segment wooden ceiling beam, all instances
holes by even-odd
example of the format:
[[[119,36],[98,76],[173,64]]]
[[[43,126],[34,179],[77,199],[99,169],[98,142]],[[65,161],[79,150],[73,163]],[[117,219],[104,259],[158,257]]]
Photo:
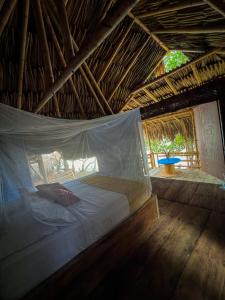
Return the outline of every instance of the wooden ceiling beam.
[[[144,107],[140,109],[141,115],[142,115],[142,119],[146,119],[165,114],[175,112],[179,110],[210,102],[217,101],[221,95],[225,95],[225,77],[219,78],[206,83],[199,86],[181,94],[173,96],[169,98],[153,104]],[[225,101],[224,99],[221,100]]]
[[[73,48],[71,32],[70,33],[69,23],[67,15],[66,7],[64,1],[65,0],[59,0],[55,2],[57,6],[58,10],[58,15],[62,33],[63,33],[62,36],[63,43],[65,47],[65,56],[67,61],[68,61],[74,56],[74,52]]]
[[[149,89],[143,89],[143,91],[147,94],[149,98],[155,102],[158,102],[157,98],[153,95],[155,94],[153,94],[149,91],[147,90]]]
[[[1,10],[0,17],[0,38],[2,34],[6,25],[8,21],[10,16],[12,13],[17,2],[17,0],[11,0],[9,1],[5,1],[3,6]]]
[[[183,1],[183,2],[178,4],[170,5],[167,6],[163,5],[163,7],[159,7],[157,10],[144,13],[145,14],[138,15],[138,18],[145,18],[154,16],[159,15],[165,13],[177,11],[189,8],[197,7],[206,4],[202,1],[198,1],[191,0],[187,1]]]
[[[167,28],[155,30],[154,29],[153,34],[200,34],[219,33],[225,33],[225,25],[206,25],[204,26],[192,26],[180,28]]]
[[[73,46],[75,43],[75,47],[78,52],[79,49],[73,39],[70,31],[67,13],[65,5],[63,0],[61,0],[56,2],[57,4],[56,3],[58,10],[58,16],[60,20],[60,21],[63,43],[65,46],[67,61],[68,61],[73,58],[75,54]],[[105,116],[107,114],[106,113],[102,105],[99,100],[97,95],[84,71],[82,66],[80,66],[80,71],[83,78],[86,83],[87,86],[94,98],[101,111]]]
[[[191,67],[195,78],[199,86],[201,83],[201,79],[199,75],[199,73],[195,64],[192,64]]]
[[[90,69],[87,63],[85,61],[79,68],[81,74],[89,89],[101,110],[104,114],[106,114],[103,107],[100,102],[96,93],[93,87],[92,88],[92,84],[98,92],[101,98],[105,104],[111,114],[113,114],[113,112],[111,108],[101,90]],[[49,4],[51,4],[51,8],[52,8],[49,12],[54,21],[55,24],[59,31],[63,36],[63,32],[61,32],[61,28],[59,23],[57,19],[57,8],[54,2],[50,0]],[[72,49],[69,51],[72,51],[73,55],[75,55],[74,50],[75,48],[75,52],[79,52],[79,48],[76,42],[72,36],[70,32],[69,26],[68,25],[67,32],[68,30],[67,35],[69,35],[70,33],[72,44]],[[64,17],[67,18],[67,14],[65,11]],[[71,47],[70,43],[67,45]],[[65,20],[64,22],[69,22]],[[87,75],[85,73],[86,70]],[[87,77],[88,74],[89,78]]]
[[[201,61],[201,60],[206,58],[220,51],[224,48],[216,48],[218,49],[214,49],[202,55],[191,61],[176,69],[159,77],[155,79],[150,82],[138,87],[133,91],[132,90],[132,94],[136,93],[140,91],[144,88],[150,87],[151,85],[156,83],[160,81],[165,79],[165,77],[168,77],[173,75],[189,67],[191,67],[191,65],[196,64],[196,63]]]
[[[156,35],[156,34],[151,31],[150,30],[146,25],[145,26],[143,22],[136,17],[130,12],[129,11],[128,16],[134,20],[136,24],[140,26],[142,29],[143,30],[162,48],[166,51],[169,51],[169,49]]]
[[[27,28],[28,24],[29,12],[30,0],[24,0],[23,3],[23,16],[21,28],[21,33],[19,57],[19,68],[18,85],[17,92],[18,90],[17,107],[18,109],[22,109],[22,97],[23,83],[24,73],[25,57],[26,53],[27,33]]]
[[[102,81],[110,67],[113,61],[117,54],[120,50],[125,40],[133,25],[134,21],[133,19],[132,21],[128,27],[116,48],[113,52],[110,58],[107,63],[106,63],[100,76],[99,75],[98,83],[99,85],[100,81]]]
[[[165,77],[165,80],[168,85],[172,91],[175,95],[178,94],[178,93],[171,80],[169,77]]]
[[[119,81],[114,89],[108,99],[109,104],[110,103],[117,90],[120,86],[124,80],[127,75],[130,71],[136,62],[140,55],[143,50],[146,46],[149,41],[149,38],[148,38],[136,54],[127,68],[122,77]]]
[[[48,77],[49,82],[48,83],[49,86],[54,83],[54,76],[51,61],[49,49],[48,44],[47,37],[45,29],[45,25],[44,23],[42,9],[40,0],[32,0],[33,8],[34,15],[36,20],[36,27],[39,38],[41,43],[40,42],[43,51],[43,55],[46,66]],[[61,117],[61,115],[59,107],[57,97],[55,92],[52,96],[54,101],[54,103],[58,117]]]
[[[49,17],[46,10],[45,11],[45,19],[51,36],[55,47],[60,60],[63,67],[65,68],[67,65],[67,64],[61,49],[56,35],[54,29],[52,25]],[[68,82],[71,87],[77,101],[81,111],[82,115],[82,116],[86,117],[86,115],[82,104],[80,100],[80,96],[78,94],[74,83],[72,77],[71,77]]]
[[[225,3],[223,1],[217,0],[204,0],[205,4],[206,3],[216,11],[219,13],[224,17],[225,17]]]

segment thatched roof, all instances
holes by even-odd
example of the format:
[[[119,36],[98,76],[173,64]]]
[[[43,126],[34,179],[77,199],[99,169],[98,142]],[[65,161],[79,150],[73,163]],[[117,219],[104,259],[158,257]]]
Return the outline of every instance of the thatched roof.
[[[162,140],[163,138],[167,138],[173,140],[177,134],[181,134],[185,139],[189,139],[193,140],[195,139],[194,124],[194,120],[193,113],[192,109],[188,109],[181,112],[170,114],[165,115],[161,117],[156,117],[149,120],[144,120],[144,127],[148,136],[150,140]]]
[[[0,5],[0,101],[28,111],[32,111],[52,116],[60,116],[66,118],[92,118],[139,106],[143,106],[156,101],[160,101],[184,90],[188,89],[212,78],[224,75],[225,71],[223,50],[220,49],[225,40],[225,5],[222,0],[212,1],[170,1],[100,0],[1,0]],[[156,69],[168,49],[185,49],[191,59],[202,56],[196,64],[190,65],[164,79],[155,81]],[[211,56],[204,55],[213,50]]]

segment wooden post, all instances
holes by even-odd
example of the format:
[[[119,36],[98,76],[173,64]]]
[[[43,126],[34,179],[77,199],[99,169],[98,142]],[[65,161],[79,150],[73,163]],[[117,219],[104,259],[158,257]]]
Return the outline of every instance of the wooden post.
[[[17,2],[17,0],[9,0],[11,1],[6,0],[1,11],[0,18],[0,38],[5,27],[5,25],[6,25],[13,10]]]
[[[73,74],[80,66],[95,50],[108,36],[123,19],[127,14],[138,2],[138,0],[126,0],[117,2],[113,8],[111,13],[102,23],[98,25],[95,32],[88,36],[82,47],[75,57],[71,61],[70,63],[62,73],[46,92],[43,98],[37,107],[34,111],[35,113],[39,112],[42,108],[53,96],[64,84]]]
[[[18,109],[22,109],[22,90],[23,86],[24,66],[25,62],[26,46],[27,28],[28,24],[29,12],[29,7],[30,3],[29,0],[24,0],[23,3],[23,18],[21,28],[21,39],[20,50],[19,67],[18,86],[18,94],[17,105]]]

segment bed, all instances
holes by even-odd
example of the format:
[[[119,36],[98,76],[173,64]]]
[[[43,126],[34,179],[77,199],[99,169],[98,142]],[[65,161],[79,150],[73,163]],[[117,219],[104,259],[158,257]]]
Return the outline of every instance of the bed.
[[[17,299],[22,297],[32,289],[59,269],[84,250],[104,236],[136,210],[143,205],[148,198],[147,196],[148,190],[144,185],[137,182],[95,175],[84,179],[71,181],[63,184],[69,189],[77,195],[82,200],[66,208],[72,216],[74,221],[67,226],[57,226],[41,223],[31,216],[30,212],[21,213],[15,224],[11,223],[11,229],[9,228],[7,232],[1,235],[0,240],[1,247],[0,250],[0,299]],[[26,232],[24,240],[19,239],[22,233]]]

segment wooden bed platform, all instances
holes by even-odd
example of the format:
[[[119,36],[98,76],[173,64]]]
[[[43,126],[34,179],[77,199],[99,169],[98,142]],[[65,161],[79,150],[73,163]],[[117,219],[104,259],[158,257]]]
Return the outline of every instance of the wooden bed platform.
[[[69,289],[73,291],[73,296],[77,299],[82,299],[91,293],[95,288],[106,276],[106,275],[126,259],[132,255],[139,245],[148,238],[149,230],[156,222],[159,217],[158,200],[156,195],[152,195],[150,199],[140,208],[110,232],[73,259],[68,263],[22,298],[25,300],[32,299],[63,299],[64,292]]]

